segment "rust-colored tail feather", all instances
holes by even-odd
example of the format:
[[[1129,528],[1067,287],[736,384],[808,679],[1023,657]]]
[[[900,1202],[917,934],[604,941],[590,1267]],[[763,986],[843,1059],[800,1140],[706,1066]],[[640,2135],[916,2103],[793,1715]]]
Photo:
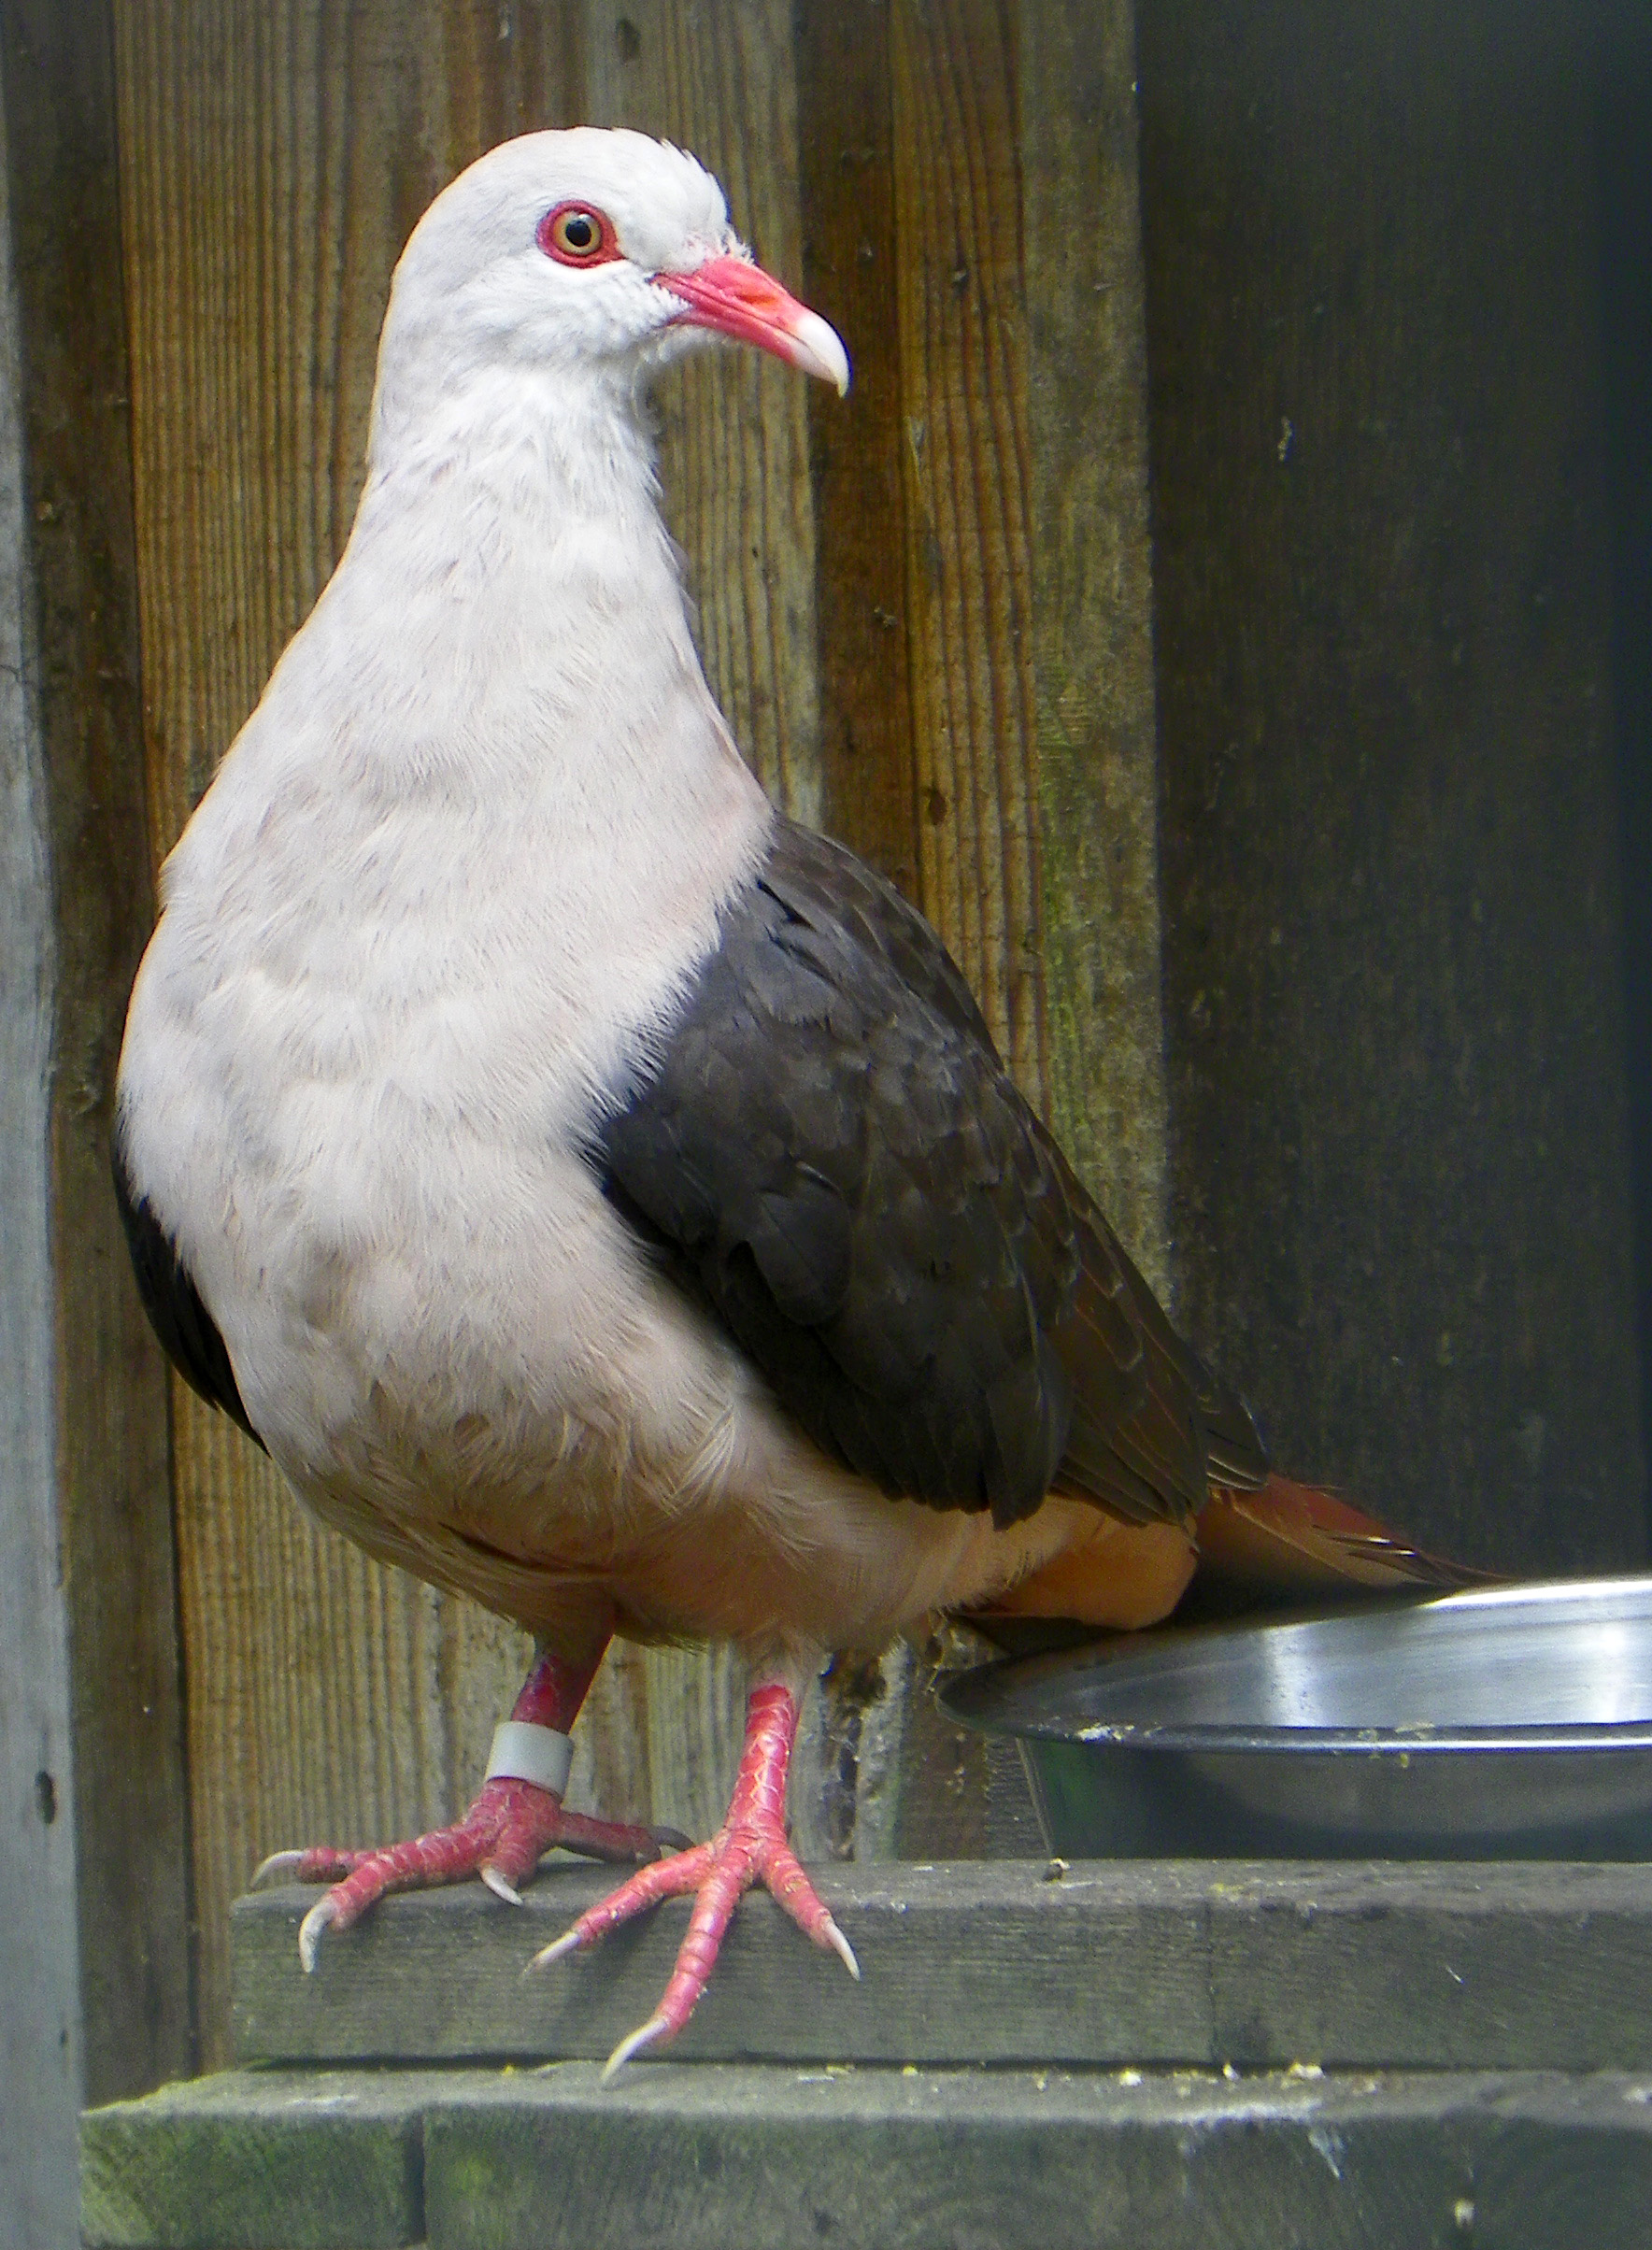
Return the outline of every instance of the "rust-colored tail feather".
[[[1447,1560],[1415,1546],[1333,1493],[1271,1474],[1255,1492],[1216,1488],[1196,1526],[1199,1559],[1196,1582],[1217,1581],[1224,1590],[1260,1599],[1334,1597],[1366,1590],[1446,1589],[1496,1582],[1490,1574]]]

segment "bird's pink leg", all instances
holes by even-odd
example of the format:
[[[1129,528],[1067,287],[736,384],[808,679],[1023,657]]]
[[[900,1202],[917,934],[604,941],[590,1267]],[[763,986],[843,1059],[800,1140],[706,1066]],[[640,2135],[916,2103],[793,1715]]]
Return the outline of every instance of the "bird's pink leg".
[[[274,1854],[255,1873],[253,1884],[275,1878],[333,1885],[300,1926],[300,1949],[305,1967],[313,1970],[322,1932],[349,1928],[379,1898],[392,1890],[455,1883],[475,1874],[509,1902],[520,1903],[519,1887],[530,1878],[542,1854],[556,1845],[594,1858],[617,1860],[655,1859],[662,1843],[685,1842],[672,1833],[609,1822],[563,1809],[561,1791],[509,1773],[487,1778],[470,1808],[456,1824],[387,1847],[358,1852],[323,1847]],[[605,1640],[588,1659],[568,1660],[542,1646],[512,1710],[512,1721],[565,1738],[600,1662]]]
[[[605,2081],[640,2049],[669,2040],[684,2027],[705,1988],[734,1906],[746,1889],[760,1881],[815,1944],[838,1953],[855,1977],[860,1974],[853,1952],[789,1847],[783,1824],[787,1775],[800,1712],[794,1686],[790,1680],[768,1678],[755,1684],[748,1698],[745,1749],[725,1823],[713,1840],[643,1869],[578,1919],[563,1937],[534,1958],[538,1967],[593,1943],[625,1921],[667,1897],[693,1892],[695,1902],[675,1968],[656,2014],[616,2048],[604,2071]]]

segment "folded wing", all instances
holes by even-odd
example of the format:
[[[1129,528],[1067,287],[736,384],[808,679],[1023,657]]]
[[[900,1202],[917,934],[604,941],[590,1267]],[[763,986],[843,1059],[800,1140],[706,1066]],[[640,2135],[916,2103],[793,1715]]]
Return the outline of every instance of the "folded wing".
[[[610,1197],[658,1248],[673,1276],[715,1310],[813,1440],[893,1496],[1019,1520],[1056,1485],[1138,1520],[1186,1520],[1205,1502],[1214,1460],[1228,1484],[1259,1482],[1266,1464],[1248,1417],[1176,1335],[1110,1230],[1007,1075],[961,973],[922,918],[843,847],[782,819],[758,879],[724,915],[719,944],[665,1035],[656,1068],[605,1123],[591,1149]]]

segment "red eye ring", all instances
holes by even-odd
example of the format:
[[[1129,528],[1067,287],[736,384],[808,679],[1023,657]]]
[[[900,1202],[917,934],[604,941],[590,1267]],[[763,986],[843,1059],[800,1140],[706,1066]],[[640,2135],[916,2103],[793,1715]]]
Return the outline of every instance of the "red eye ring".
[[[598,209],[578,200],[567,200],[552,207],[541,220],[536,230],[536,243],[543,252],[563,265],[589,267],[616,260],[620,255],[611,222]]]

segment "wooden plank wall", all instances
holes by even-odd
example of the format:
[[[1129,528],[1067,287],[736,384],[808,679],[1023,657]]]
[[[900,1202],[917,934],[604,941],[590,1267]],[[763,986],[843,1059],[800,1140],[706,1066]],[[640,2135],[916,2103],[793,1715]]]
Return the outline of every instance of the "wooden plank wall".
[[[87,21],[46,0],[16,0],[0,15],[10,230],[17,311],[16,406],[23,454],[28,616],[21,621],[45,799],[54,977],[44,1002],[51,1047],[48,1071],[56,1539],[36,1584],[59,1602],[68,1653],[71,1741],[41,1762],[37,1803],[72,1815],[80,2015],[79,2076],[87,2099],[108,2099],[189,2068],[191,2058],[188,1824],[165,1385],[133,1286],[109,1185],[108,1132],[124,999],[152,918],[151,871],[145,852],[135,566],[128,390],[111,52],[100,9]],[[26,2099],[38,2100],[53,2073],[41,2068]]]
[[[758,772],[788,808],[841,833],[921,901],[964,961],[1023,1083],[1096,1166],[1151,1270],[1161,1268],[1161,1150],[1145,475],[1128,7],[1011,8],[990,0],[729,0],[483,6],[462,0],[300,0],[239,11],[205,0],[151,0],[115,11],[150,846],[161,859],[342,547],[357,490],[377,326],[395,253],[424,203],[468,159],[509,133],[575,121],[629,123],[690,145],[720,174],[741,229],[844,330],[860,378],[844,405],[751,354],[700,364],[664,392],[663,473],[712,682]],[[304,1517],[238,1434],[175,1387],[175,1493],[187,1706],[201,2058],[224,2054],[227,1903],[263,1851],[303,1840],[376,1841],[452,1815],[464,1803],[526,1654],[520,1635],[372,1563]],[[744,1687],[726,1657],[617,1650],[587,1707],[574,1787],[610,1809],[705,1831],[731,1780]],[[817,1847],[854,1850],[857,1759],[886,1782],[905,1673],[846,1683],[811,1738],[818,1776],[799,1826]],[[918,1731],[905,1762],[918,1799],[927,1765],[946,1772],[919,1825],[932,1847],[971,1839],[944,1808],[966,1801],[976,1752]],[[1117,449],[1081,445],[1069,424],[1074,357],[1110,370],[1102,417],[1120,416]],[[1062,835],[1050,862],[1034,715],[1042,695],[1063,728],[1051,776]],[[1116,853],[1093,846],[1086,771],[1099,759],[1129,830]],[[1106,572],[1086,574],[1071,529],[1080,495],[1113,525]],[[1094,266],[1075,275],[1061,237],[1097,194],[1109,214]],[[1101,865],[1126,912],[1111,951],[1082,902]],[[1097,1027],[1096,999],[1127,1025],[1139,1084]],[[1083,1004],[1049,1000],[1048,959],[1089,982]],[[1121,668],[1110,688],[1082,648],[1100,621]],[[1055,449],[1035,477],[1034,426]],[[1039,541],[1039,509],[1066,534]]]
[[[48,781],[39,722],[20,386],[19,326],[4,160],[0,156],[0,1212],[5,1214],[6,1256],[0,1263],[0,2175],[15,2236],[30,2250],[72,2250],[76,2126],[82,2070],[78,1964],[70,1670],[59,1551],[55,1414],[56,1311],[50,1144],[55,974]]]

